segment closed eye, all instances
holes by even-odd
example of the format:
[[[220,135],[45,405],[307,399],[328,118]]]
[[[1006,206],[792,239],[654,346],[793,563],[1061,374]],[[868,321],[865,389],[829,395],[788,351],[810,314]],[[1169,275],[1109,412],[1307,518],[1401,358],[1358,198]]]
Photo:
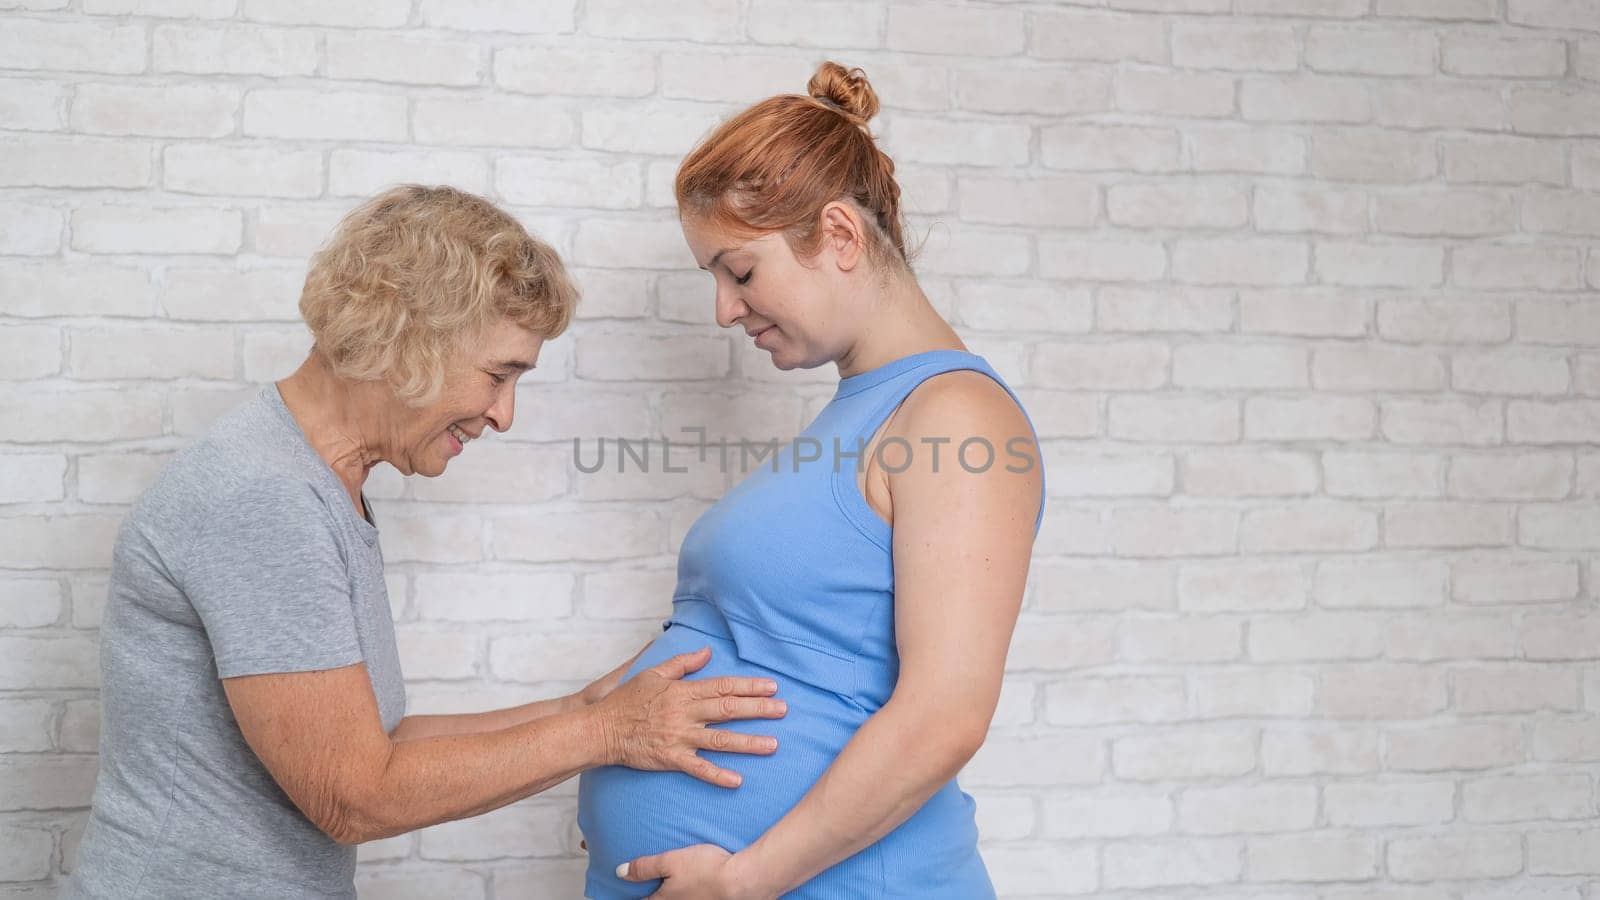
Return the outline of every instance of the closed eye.
[[[494,384],[497,386],[505,383],[507,379],[507,376],[491,372],[489,374]]]
[[[744,276],[735,276],[735,280],[737,284],[743,285],[748,283],[753,275],[753,266]]]

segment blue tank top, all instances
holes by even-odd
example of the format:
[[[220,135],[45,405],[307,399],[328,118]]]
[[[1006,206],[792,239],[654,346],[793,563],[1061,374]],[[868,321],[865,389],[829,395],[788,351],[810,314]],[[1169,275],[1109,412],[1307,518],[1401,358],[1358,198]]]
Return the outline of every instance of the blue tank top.
[[[713,646],[713,662],[692,678],[736,674],[775,677],[790,711],[783,720],[738,722],[719,727],[779,737],[780,751],[771,758],[706,752],[717,764],[742,772],[746,781],[737,791],[711,787],[680,773],[639,772],[614,766],[590,771],[580,779],[580,824],[590,848],[588,894],[595,898],[646,896],[654,887],[617,881],[610,869],[633,857],[705,841],[735,851],[749,844],[798,802],[863,722],[889,699],[897,680],[891,528],[867,503],[856,483],[858,461],[883,422],[917,386],[932,376],[961,369],[983,372],[1017,397],[985,360],[966,351],[936,350],[911,355],[841,380],[834,396],[808,427],[701,515],[682,542],[671,619],[627,677],[676,653]],[[972,800],[952,781],[895,831],[787,896],[824,898],[909,896],[968,900],[994,895],[977,850]],[[967,466],[1042,466],[1034,433],[1009,446],[968,447]],[[962,435],[941,446],[940,466],[955,466]],[[880,464],[899,469],[907,447],[893,447],[879,456]],[[927,444],[908,446],[913,454],[933,451]]]

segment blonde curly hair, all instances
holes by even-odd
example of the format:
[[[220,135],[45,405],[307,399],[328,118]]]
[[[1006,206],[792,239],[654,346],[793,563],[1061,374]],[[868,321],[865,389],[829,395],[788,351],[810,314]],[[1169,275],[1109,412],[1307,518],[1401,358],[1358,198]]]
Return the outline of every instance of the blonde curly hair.
[[[513,217],[479,196],[447,186],[405,184],[371,198],[348,214],[312,259],[298,307],[320,351],[338,375],[354,380],[386,380],[402,400],[415,408],[433,401],[442,387],[448,359],[494,322],[507,319],[550,340],[569,326],[579,293],[554,249],[530,235]]]

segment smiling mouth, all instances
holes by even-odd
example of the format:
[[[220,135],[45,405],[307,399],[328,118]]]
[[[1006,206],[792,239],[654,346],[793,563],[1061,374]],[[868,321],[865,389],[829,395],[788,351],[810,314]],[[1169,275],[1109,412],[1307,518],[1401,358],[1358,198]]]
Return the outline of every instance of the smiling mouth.
[[[452,424],[447,427],[447,431],[459,441],[464,448],[465,444],[474,439],[458,426]]]

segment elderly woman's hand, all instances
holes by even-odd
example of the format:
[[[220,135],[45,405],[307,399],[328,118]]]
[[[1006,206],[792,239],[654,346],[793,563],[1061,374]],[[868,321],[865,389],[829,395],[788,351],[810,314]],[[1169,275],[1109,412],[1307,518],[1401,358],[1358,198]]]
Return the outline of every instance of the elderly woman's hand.
[[[742,782],[739,774],[715,765],[695,752],[700,749],[766,755],[777,750],[776,738],[709,728],[705,725],[737,719],[779,718],[786,714],[786,703],[773,698],[778,685],[769,679],[726,676],[685,682],[684,676],[702,668],[710,659],[709,647],[692,653],[678,655],[643,671],[611,692],[594,707],[599,714],[608,763],[644,770],[678,770],[717,786],[735,788]]]
[[[584,706],[593,705],[608,696],[621,682],[626,672],[649,645],[646,646],[612,670],[584,687],[577,695],[578,702]]]

